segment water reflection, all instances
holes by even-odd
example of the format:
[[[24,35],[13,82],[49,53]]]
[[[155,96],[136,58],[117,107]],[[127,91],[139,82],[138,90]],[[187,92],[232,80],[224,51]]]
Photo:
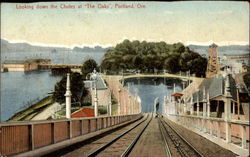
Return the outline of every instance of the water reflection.
[[[173,93],[174,87],[173,89],[174,83],[176,87],[175,91],[177,92],[181,92],[182,90],[182,82],[180,79],[172,78],[133,78],[129,79],[125,79],[124,84],[132,94],[136,96],[138,95],[140,97],[142,106],[142,112],[153,112],[153,106],[155,98],[159,97],[160,106],[159,107],[159,112],[163,111],[162,110],[162,105],[164,100],[164,96],[169,96]]]

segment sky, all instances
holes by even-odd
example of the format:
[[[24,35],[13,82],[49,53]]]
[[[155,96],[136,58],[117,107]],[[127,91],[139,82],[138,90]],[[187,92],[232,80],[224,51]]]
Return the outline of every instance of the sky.
[[[195,44],[206,45],[214,42],[219,45],[228,45],[237,44],[244,45],[249,44],[249,2],[215,1],[163,2],[124,2],[115,1],[111,2],[54,2],[32,3],[1,3],[1,38],[13,42],[27,42],[36,45],[61,46],[69,47],[90,45],[112,46],[123,41],[124,39],[145,41],[164,41],[168,43],[172,43],[181,42],[185,44]],[[134,8],[117,8],[125,5],[133,5]],[[48,6],[48,8],[37,8],[37,6]],[[87,8],[88,4],[96,7],[94,8]],[[51,5],[58,7],[53,9]],[[109,8],[103,8],[105,4]]]

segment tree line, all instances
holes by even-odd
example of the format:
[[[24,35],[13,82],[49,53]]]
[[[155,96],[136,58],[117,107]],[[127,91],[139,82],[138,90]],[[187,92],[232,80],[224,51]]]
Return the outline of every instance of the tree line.
[[[190,70],[190,73],[195,75],[199,77],[205,76],[205,73],[207,65],[207,59],[203,57],[199,54],[190,50],[189,47],[185,47],[182,43],[168,44],[164,42],[149,42],[143,41],[141,42],[137,40],[133,41],[125,40],[121,43],[117,44],[114,48],[110,49],[106,52],[103,60],[100,66],[102,70],[117,72],[124,70],[132,69],[139,70],[142,72],[147,72],[151,73],[155,70],[166,70],[170,73],[176,73],[180,71],[186,71]]]

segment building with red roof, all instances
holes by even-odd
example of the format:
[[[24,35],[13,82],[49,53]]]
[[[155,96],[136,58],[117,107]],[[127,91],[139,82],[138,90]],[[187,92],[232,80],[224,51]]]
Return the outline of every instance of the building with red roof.
[[[78,110],[71,114],[71,118],[75,118],[90,117],[94,117],[94,109],[88,108],[82,108]]]

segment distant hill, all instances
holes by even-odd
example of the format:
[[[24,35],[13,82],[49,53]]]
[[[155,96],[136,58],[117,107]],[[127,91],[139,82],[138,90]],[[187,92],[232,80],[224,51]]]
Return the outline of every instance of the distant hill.
[[[37,46],[36,46],[26,43],[10,43],[9,41],[2,39],[1,40],[1,51],[2,53],[9,52],[35,52],[40,51],[38,52],[49,51],[53,52],[62,51],[68,51],[72,50],[76,52],[104,52],[108,49],[112,48],[113,47],[104,48],[100,46],[96,46],[93,48],[86,46],[82,48],[78,47],[74,47],[73,49],[68,48],[56,47]]]
[[[1,51],[2,53],[11,52],[32,52],[41,51],[39,52],[48,51],[54,51],[52,52],[58,51],[62,51],[71,50],[68,48],[54,47],[38,46],[34,46],[30,44],[26,43],[9,43],[7,40],[1,39]]]
[[[82,47],[84,48],[76,47],[75,48],[74,46],[73,51],[78,52],[105,52],[107,50],[112,48],[113,47],[104,48],[100,46],[96,46],[93,48],[86,46]]]
[[[53,52],[62,51],[68,51],[72,50],[76,52],[104,52],[109,49],[112,49],[113,47],[104,48],[100,46],[96,46],[93,48],[86,46],[82,47],[75,47],[72,49],[68,48],[56,47],[40,46],[36,46],[26,43],[11,43],[6,40],[2,39],[1,40],[1,53],[10,52],[38,52],[49,51]],[[220,56],[225,54],[229,55],[248,54],[249,52],[249,45],[231,45],[229,46],[219,46],[218,51]],[[208,46],[194,45],[189,45],[187,46],[191,49],[190,50],[197,52],[202,55],[204,54],[207,55],[208,51]]]
[[[249,53],[249,45],[230,45],[228,46],[220,46],[218,47],[218,51],[219,55],[225,55],[223,54],[232,55],[243,55]],[[199,53],[200,54],[206,54],[207,56],[208,52],[208,48],[209,46],[193,45],[188,45],[189,49]]]

